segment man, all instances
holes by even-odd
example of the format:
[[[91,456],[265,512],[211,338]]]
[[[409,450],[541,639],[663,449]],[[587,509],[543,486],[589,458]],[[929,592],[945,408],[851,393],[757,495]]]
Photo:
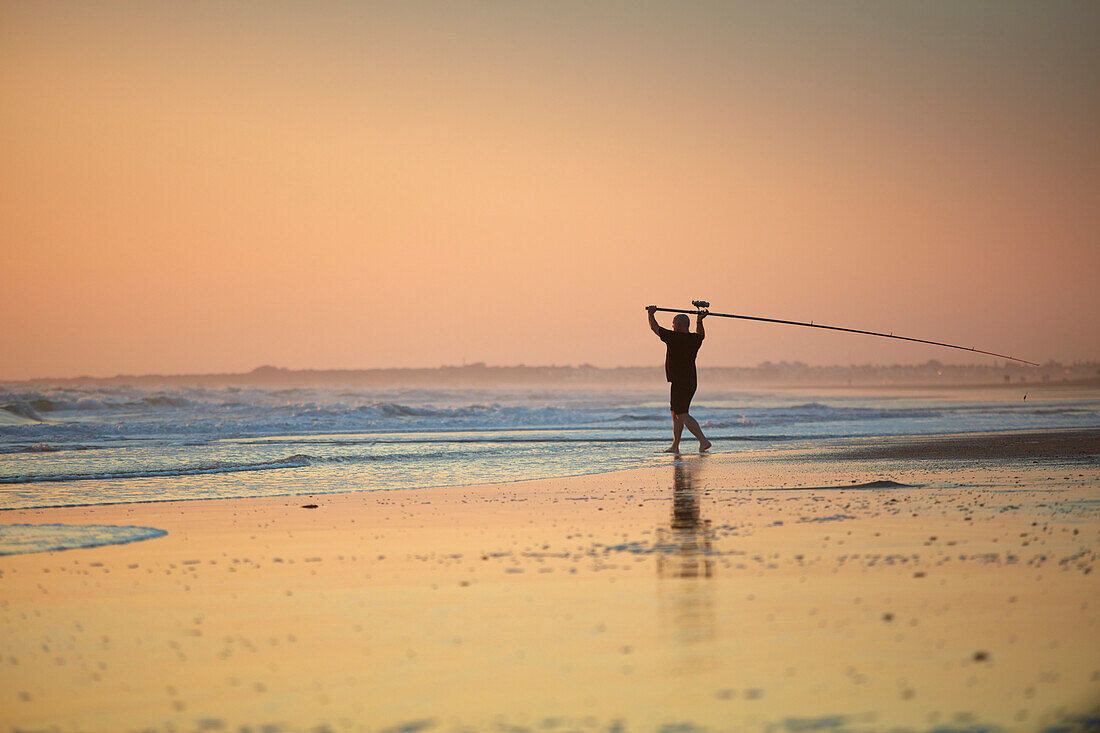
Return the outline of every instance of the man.
[[[705,336],[703,321],[707,311],[700,310],[697,317],[695,334],[689,332],[690,318],[685,314],[677,314],[673,320],[673,330],[663,329],[657,322],[655,316],[656,306],[647,306],[649,327],[666,345],[665,371],[667,381],[671,383],[670,392],[670,404],[673,423],[673,442],[666,452],[678,453],[682,431],[685,426],[699,441],[701,453],[707,450],[713,445],[705,436],[697,421],[689,415],[690,403],[697,387],[696,356]]]

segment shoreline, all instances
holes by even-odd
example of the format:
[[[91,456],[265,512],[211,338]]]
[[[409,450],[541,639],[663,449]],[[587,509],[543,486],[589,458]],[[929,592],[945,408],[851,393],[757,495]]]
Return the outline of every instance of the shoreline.
[[[739,442],[794,441],[795,445],[779,445],[770,450],[771,454],[820,454],[843,460],[924,460],[946,459],[961,460],[1041,458],[1100,461],[1100,426],[1092,428],[1015,429],[960,433],[933,433],[909,435],[861,436],[838,439],[825,438],[810,445],[806,438],[773,437],[715,438],[715,440],[735,440]],[[79,503],[22,507],[0,507],[0,518],[6,513],[38,509],[72,509],[102,506],[151,504],[204,501],[248,501],[256,499],[273,499],[400,491],[414,491],[493,486],[497,486],[607,475],[644,468],[645,462],[634,466],[558,476],[539,476],[486,483],[446,484],[411,487],[361,489],[347,492],[273,494],[253,497],[241,496],[181,498]],[[761,451],[711,450],[707,454],[716,456],[765,453]],[[202,475],[198,474],[174,474],[167,472],[162,476],[152,475],[138,478],[173,478],[179,475]],[[31,484],[85,479],[53,479],[25,482]],[[662,439],[642,439],[648,442],[666,442]],[[688,451],[682,451],[681,456],[698,455]],[[12,482],[1,486],[17,486],[25,484]],[[663,457],[659,452],[648,460]],[[214,469],[205,469],[209,473],[219,473]],[[297,466],[285,466],[287,471]],[[283,468],[272,466],[271,471]],[[808,442],[798,446],[800,440]]]
[[[0,663],[0,731],[51,728],[67,731],[162,730],[484,730],[763,730],[1033,730],[1056,724],[1083,731],[1100,712],[1100,572],[1100,469],[1095,462],[1066,462],[1055,431],[1037,446],[1051,456],[990,459],[988,441],[971,444],[965,461],[934,451],[922,458],[847,457],[841,446],[654,457],[653,465],[573,477],[420,489],[10,510],[0,514],[0,524],[48,522],[139,525],[168,531],[163,537],[126,544],[0,557],[0,628],[6,629]]]

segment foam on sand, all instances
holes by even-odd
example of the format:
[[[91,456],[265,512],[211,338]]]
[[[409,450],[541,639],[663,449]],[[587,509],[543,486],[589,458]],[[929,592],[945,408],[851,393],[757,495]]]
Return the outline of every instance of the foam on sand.
[[[164,530],[150,527],[107,525],[30,524],[13,524],[0,526],[0,555],[9,555],[95,547],[105,545],[130,543],[163,536],[168,533]]]

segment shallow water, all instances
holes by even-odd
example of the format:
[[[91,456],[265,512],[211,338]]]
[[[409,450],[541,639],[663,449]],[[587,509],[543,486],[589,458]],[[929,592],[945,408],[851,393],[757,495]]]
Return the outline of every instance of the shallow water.
[[[113,544],[124,544],[164,536],[168,532],[157,528],[121,525],[16,524],[0,525],[0,555],[40,552],[94,547]]]
[[[0,395],[0,508],[340,492],[497,482],[601,472],[641,465],[658,455],[670,438],[665,390],[457,389],[168,389],[92,386],[55,388],[10,388]],[[1015,390],[986,391],[910,390],[877,393],[837,390],[708,390],[704,386],[691,410],[721,451],[811,445],[832,438],[908,435],[1100,426],[1100,396],[1096,392],[1053,390],[1025,399]],[[694,440],[686,435],[684,448],[694,449]]]

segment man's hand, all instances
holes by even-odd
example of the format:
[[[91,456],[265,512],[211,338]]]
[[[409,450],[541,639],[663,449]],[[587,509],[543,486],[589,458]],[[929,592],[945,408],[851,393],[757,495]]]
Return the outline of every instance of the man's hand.
[[[709,315],[709,311],[705,309],[700,309],[698,312],[697,316],[698,320],[702,320],[704,318]]]
[[[650,305],[646,307],[646,309],[650,315],[652,315],[656,312],[657,306],[653,305]]]

